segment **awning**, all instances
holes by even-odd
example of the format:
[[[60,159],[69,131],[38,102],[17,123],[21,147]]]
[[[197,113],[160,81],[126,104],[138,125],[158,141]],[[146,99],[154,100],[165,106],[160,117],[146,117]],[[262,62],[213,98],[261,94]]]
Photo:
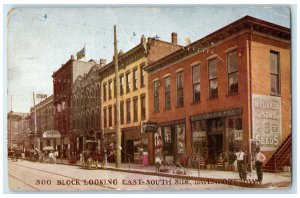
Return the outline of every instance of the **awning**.
[[[61,134],[56,130],[48,130],[50,131],[45,131],[43,134],[43,138],[61,138]]]
[[[47,151],[54,150],[53,146],[45,146],[43,149],[43,151]]]

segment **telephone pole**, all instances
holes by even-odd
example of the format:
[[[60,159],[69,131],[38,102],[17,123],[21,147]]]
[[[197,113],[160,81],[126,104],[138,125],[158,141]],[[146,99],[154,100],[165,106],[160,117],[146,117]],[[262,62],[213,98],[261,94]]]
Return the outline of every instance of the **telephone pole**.
[[[36,112],[35,98],[35,94],[33,91],[33,98],[34,112],[34,150],[37,146],[37,133],[36,135],[37,131],[37,127]]]
[[[116,168],[119,168],[121,164],[121,138],[120,119],[120,104],[119,100],[120,94],[120,82],[118,76],[118,57],[117,40],[116,29],[116,25],[114,25],[114,61],[115,71],[116,89]]]

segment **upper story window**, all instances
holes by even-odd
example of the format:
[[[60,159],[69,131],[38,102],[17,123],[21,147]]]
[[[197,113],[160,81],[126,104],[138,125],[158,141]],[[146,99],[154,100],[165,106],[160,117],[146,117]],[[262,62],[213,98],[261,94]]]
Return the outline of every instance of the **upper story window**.
[[[108,109],[108,117],[109,127],[112,127],[112,106],[109,106]]]
[[[215,58],[208,61],[208,69],[209,85],[209,98],[213,98],[218,97],[218,90],[217,67],[217,58]]]
[[[135,69],[133,71],[133,90],[136,90],[137,88],[138,75],[137,72],[139,70]]]
[[[103,124],[104,128],[107,128],[107,110],[106,106],[103,110],[103,116],[104,120],[103,118],[104,123]]]
[[[140,66],[140,86],[141,88],[145,86],[145,73],[143,67],[144,69],[145,63],[142,63]]]
[[[130,73],[126,73],[126,93],[129,93],[130,91]]]
[[[141,120],[145,120],[146,118],[146,100],[145,102],[146,96],[145,95],[141,95],[140,99],[141,103]]]
[[[153,85],[154,91],[154,112],[158,112],[159,110],[159,82],[157,81],[155,81]]]
[[[109,81],[108,84],[108,96],[110,100],[112,97],[112,81]]]
[[[129,123],[131,122],[131,107],[130,109],[131,105],[130,103],[131,103],[130,99],[129,99],[127,100],[126,101],[126,122]]]
[[[176,77],[176,82],[177,98],[177,107],[185,106],[184,105],[184,90],[183,75],[183,71],[179,71],[181,72],[177,72]]]
[[[228,53],[227,54],[227,66],[228,84],[228,94],[233,94],[238,93],[238,55],[237,50],[235,50]]]
[[[113,86],[114,92],[114,99],[116,96],[116,78],[114,78],[113,82],[114,88]]]
[[[133,121],[136,122],[138,121],[138,97],[137,96],[133,98]]]
[[[280,94],[280,73],[279,56],[279,52],[271,51],[270,52],[270,66],[271,84],[271,94],[276,94],[276,95]]]
[[[124,76],[122,75],[120,75],[120,95],[123,95],[124,93]]]
[[[124,124],[124,103],[122,100],[120,103],[120,123],[123,124]]]
[[[116,127],[117,121],[117,114],[116,111],[117,113],[116,108],[116,104],[114,104],[114,124]]]
[[[106,90],[107,84],[105,84],[107,83],[103,84],[103,101],[106,101],[107,97],[106,98],[107,93],[106,95],[107,88]]]
[[[192,75],[193,91],[193,102],[200,101],[200,95],[201,97],[200,90],[200,65],[197,65],[192,67]]]
[[[169,76],[164,79],[165,88],[164,86],[165,90],[165,109],[170,109],[171,107],[171,87],[170,89],[171,83],[171,77]]]

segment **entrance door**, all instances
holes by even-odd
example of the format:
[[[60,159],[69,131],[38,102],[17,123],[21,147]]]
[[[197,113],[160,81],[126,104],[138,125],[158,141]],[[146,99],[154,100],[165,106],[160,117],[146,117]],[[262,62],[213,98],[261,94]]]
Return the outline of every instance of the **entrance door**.
[[[218,156],[222,153],[223,145],[223,135],[209,135],[208,138],[208,163],[215,164],[216,164]]]
[[[126,155],[127,162],[129,162],[129,158],[130,158],[130,162],[133,163],[134,161],[134,141],[132,140],[127,140],[126,143],[126,153],[129,155]]]

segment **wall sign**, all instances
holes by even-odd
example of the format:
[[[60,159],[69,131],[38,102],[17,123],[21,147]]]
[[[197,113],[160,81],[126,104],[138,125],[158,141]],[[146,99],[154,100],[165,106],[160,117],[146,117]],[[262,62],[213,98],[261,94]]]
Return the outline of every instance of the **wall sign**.
[[[226,110],[214,112],[205,113],[196,115],[190,117],[191,121],[201,120],[215,118],[222,117],[233,116],[242,114],[243,110],[241,106],[240,108],[234,108]]]
[[[158,127],[156,122],[142,122],[141,133],[150,132],[154,132],[154,133],[156,132]]]
[[[280,97],[259,95],[252,94],[252,106],[253,114],[252,112],[253,132],[253,139],[258,141],[262,151],[273,151],[277,149],[281,143],[281,99]]]

